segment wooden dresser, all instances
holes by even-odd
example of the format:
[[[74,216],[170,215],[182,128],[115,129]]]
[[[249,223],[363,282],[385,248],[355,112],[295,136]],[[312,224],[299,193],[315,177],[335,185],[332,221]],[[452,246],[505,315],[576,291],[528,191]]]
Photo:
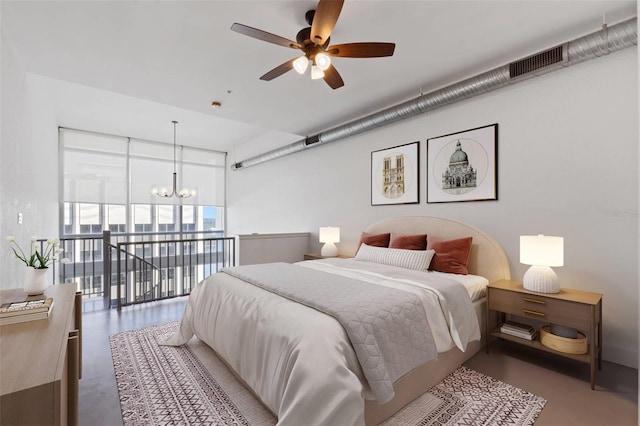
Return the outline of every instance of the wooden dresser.
[[[80,377],[81,365],[81,294],[76,292],[76,283],[49,286],[44,295],[55,299],[50,318],[0,326],[0,425],[76,425],[78,421],[78,381]],[[0,299],[2,303],[23,300],[28,296],[20,289],[0,291]],[[36,299],[43,296],[35,296],[30,299]]]

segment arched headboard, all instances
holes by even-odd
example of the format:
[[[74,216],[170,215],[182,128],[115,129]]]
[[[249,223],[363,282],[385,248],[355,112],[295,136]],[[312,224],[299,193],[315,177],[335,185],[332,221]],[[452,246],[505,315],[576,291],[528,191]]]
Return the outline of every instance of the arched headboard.
[[[376,234],[389,232],[408,235],[417,234],[426,234],[445,239],[454,239],[472,236],[472,247],[468,264],[469,273],[482,276],[493,282],[502,279],[510,279],[510,271],[506,254],[498,242],[484,232],[472,226],[453,220],[438,217],[422,216],[401,216],[382,220],[372,224],[365,229],[366,233]]]

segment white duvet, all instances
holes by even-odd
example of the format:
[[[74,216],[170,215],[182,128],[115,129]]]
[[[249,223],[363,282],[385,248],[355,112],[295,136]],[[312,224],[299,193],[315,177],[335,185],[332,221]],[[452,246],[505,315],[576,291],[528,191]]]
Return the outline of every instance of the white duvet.
[[[179,331],[164,343],[170,345],[186,344],[194,334],[214,349],[235,371],[263,402],[278,418],[278,425],[364,425],[364,399],[370,396],[359,363],[343,328],[333,317],[259,288],[224,273],[217,273],[203,281],[191,292]],[[463,351],[468,342],[480,339],[479,325],[470,300],[467,307],[452,312],[440,293],[427,287],[430,279],[446,280],[452,285],[462,285],[449,277],[353,260],[327,259],[299,263],[299,267],[307,267],[419,294],[429,320],[438,352],[444,352],[457,345]]]

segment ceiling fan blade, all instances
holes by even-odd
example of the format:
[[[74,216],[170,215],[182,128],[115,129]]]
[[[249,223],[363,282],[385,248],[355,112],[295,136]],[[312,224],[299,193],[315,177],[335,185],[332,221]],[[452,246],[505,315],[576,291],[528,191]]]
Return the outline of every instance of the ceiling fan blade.
[[[316,9],[311,28],[311,41],[317,45],[322,45],[326,43],[339,17],[344,1],[342,0],[320,0]]]
[[[324,76],[323,78],[326,83],[334,90],[345,85],[340,75],[334,66],[330,65],[324,72]]]
[[[234,23],[231,27],[231,30],[247,36],[271,43],[287,47],[300,49],[302,46],[296,42],[277,35],[238,23]]]
[[[294,58],[276,67],[259,78],[265,81],[270,81],[289,71],[293,68],[293,61],[298,58]]]
[[[349,43],[329,46],[327,49],[327,53],[332,56],[340,57],[359,58],[387,57],[393,55],[395,47],[395,43],[365,42],[360,43]]]

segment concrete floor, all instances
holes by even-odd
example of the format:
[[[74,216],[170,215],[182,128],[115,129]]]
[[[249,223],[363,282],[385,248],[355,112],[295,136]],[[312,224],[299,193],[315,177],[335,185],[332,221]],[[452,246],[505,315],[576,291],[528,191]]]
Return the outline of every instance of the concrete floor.
[[[491,346],[491,353],[487,355],[483,349],[466,363],[468,367],[543,397],[548,401],[535,426],[567,426],[572,425],[615,426],[638,425],[638,370],[606,362],[596,374],[596,390],[590,390],[588,365],[583,364],[506,342],[494,342]],[[83,374],[80,382],[79,425],[96,425],[115,426],[122,425],[122,420],[109,343],[109,336],[115,333],[178,320],[182,317],[187,298],[179,298],[166,301],[124,308],[119,314],[116,310],[87,312],[83,316]]]
[[[126,307],[119,313],[115,310],[99,310],[83,313],[83,355],[82,378],[79,383],[79,424],[90,426],[115,426],[122,425],[122,416],[110,349],[109,336],[121,332],[178,320],[182,318],[187,297],[181,297],[164,301]],[[87,308],[92,309],[88,304]]]

